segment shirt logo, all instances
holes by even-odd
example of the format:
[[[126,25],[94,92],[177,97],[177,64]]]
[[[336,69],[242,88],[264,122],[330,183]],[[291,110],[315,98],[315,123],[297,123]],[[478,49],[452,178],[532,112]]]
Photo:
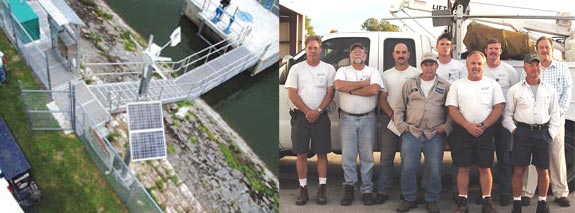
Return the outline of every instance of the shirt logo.
[[[435,88],[435,92],[439,93],[437,94],[442,94],[443,95],[445,91],[443,90],[445,89],[436,86]]]

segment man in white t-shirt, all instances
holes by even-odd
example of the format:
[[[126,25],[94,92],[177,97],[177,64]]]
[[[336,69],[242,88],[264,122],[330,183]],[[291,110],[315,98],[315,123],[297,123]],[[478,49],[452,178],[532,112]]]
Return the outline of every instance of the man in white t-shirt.
[[[495,148],[497,157],[497,170],[498,180],[499,202],[501,206],[506,206],[510,204],[512,199],[511,190],[511,171],[512,169],[510,151],[511,133],[503,127],[502,123],[503,117],[495,123],[496,131],[494,137]],[[484,50],[486,57],[486,64],[484,73],[484,77],[488,77],[496,81],[501,87],[503,94],[506,95],[509,88],[520,81],[519,74],[511,65],[501,62],[500,57],[502,52],[501,43],[496,39],[488,39],[486,48]]]
[[[457,80],[467,77],[467,69],[464,64],[452,58],[452,36],[448,33],[444,33],[437,38],[436,47],[438,54],[438,59],[439,65],[436,72],[439,77],[443,79],[452,84]],[[452,188],[453,194],[452,198],[455,202],[458,198],[457,185],[457,181],[456,177],[457,175],[458,167],[454,165],[452,168]]]
[[[334,93],[333,88],[333,80],[335,73],[335,69],[329,64],[320,61],[321,45],[321,37],[317,36],[311,36],[305,39],[305,49],[307,56],[306,61],[296,64],[291,68],[286,81],[285,86],[288,90],[288,94],[290,99],[297,108],[290,111],[292,128],[291,133],[293,152],[297,155],[296,166],[299,183],[299,194],[295,205],[304,205],[309,199],[307,186],[307,155],[311,143],[311,149],[317,156],[317,169],[319,180],[317,195],[317,203],[322,205],[327,203],[326,194],[327,172],[327,153],[331,152],[331,123],[329,118],[325,111],[333,98]]]
[[[390,106],[393,106],[400,102],[403,85],[408,79],[420,74],[420,71],[416,68],[409,65],[410,53],[406,44],[402,43],[398,43],[394,48],[392,55],[395,61],[395,66],[385,71],[382,76],[385,87],[381,93],[379,99],[379,106],[385,112],[380,121],[382,126],[381,133],[381,154],[380,158],[382,167],[379,174],[378,183],[378,193],[375,199],[376,204],[383,204],[389,197],[394,175],[394,158],[399,147],[400,139],[398,136],[387,128],[385,128],[393,117],[393,112]]]
[[[445,105],[448,106],[449,114],[455,123],[449,139],[452,157],[454,165],[458,166],[457,181],[459,195],[455,212],[468,212],[467,199],[470,165],[476,165],[479,167],[481,191],[482,191],[482,212],[496,212],[492,205],[491,193],[492,185],[492,178],[491,169],[494,159],[494,152],[493,135],[496,129],[494,125],[501,116],[504,108],[505,99],[498,83],[489,78],[483,78],[485,60],[485,55],[479,51],[472,51],[466,60],[468,72],[468,77],[464,79],[460,79],[456,81],[451,85]]]
[[[377,119],[375,111],[377,104],[377,96],[380,90],[384,85],[378,70],[374,68],[366,66],[365,61],[367,57],[367,49],[360,43],[355,43],[351,45],[349,58],[352,63],[350,66],[341,67],[336,73],[334,85],[339,94],[339,117],[340,136],[342,147],[342,166],[344,173],[344,188],[345,192],[340,204],[345,206],[350,205],[354,199],[355,186],[358,180],[356,160],[359,154],[360,164],[360,172],[362,184],[360,188],[364,205],[371,205],[374,203],[372,195],[373,190],[372,171],[374,163],[373,154],[373,146],[376,139],[376,133]]]
[[[437,75],[452,84],[455,80],[466,78],[468,74],[466,68],[464,64],[452,58],[452,39],[450,34],[446,33],[439,36],[436,43],[436,48],[438,52],[438,56],[439,66],[437,70]]]

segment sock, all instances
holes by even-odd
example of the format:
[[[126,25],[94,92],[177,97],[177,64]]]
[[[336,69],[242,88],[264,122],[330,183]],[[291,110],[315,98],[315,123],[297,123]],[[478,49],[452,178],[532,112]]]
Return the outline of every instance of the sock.
[[[488,197],[490,197],[490,195],[482,195],[483,200],[484,199]]]
[[[513,197],[513,200],[516,201],[521,201],[521,196],[517,197]]]
[[[539,201],[546,201],[546,196],[539,196]]]
[[[307,184],[307,178],[303,178],[305,179],[299,179],[300,186],[305,187]]]
[[[459,194],[459,197],[463,197],[468,198],[468,196],[467,195],[463,195]]]
[[[322,184],[326,184],[327,182],[327,178],[319,178],[319,184],[321,185]]]

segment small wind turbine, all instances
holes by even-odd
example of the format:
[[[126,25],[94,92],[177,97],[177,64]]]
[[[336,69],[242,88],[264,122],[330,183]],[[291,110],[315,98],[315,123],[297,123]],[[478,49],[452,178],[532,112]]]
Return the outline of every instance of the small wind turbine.
[[[170,35],[170,41],[161,47],[153,43],[153,35],[151,35],[148,43],[148,47],[142,51],[142,47],[135,41],[138,51],[141,51],[140,58],[144,64],[143,67],[142,77],[139,89],[138,95],[143,96],[147,94],[152,74],[151,68],[155,70],[163,79],[167,79],[160,71],[162,70],[157,66],[156,62],[168,62],[172,59],[168,57],[161,57],[160,52],[170,44],[172,47],[177,45],[181,41],[180,34],[180,26]]]

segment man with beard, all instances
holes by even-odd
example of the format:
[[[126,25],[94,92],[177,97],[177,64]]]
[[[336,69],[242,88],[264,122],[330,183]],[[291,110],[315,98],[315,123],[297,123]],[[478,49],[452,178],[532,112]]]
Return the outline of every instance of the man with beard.
[[[501,206],[506,206],[510,204],[512,199],[511,194],[511,172],[512,168],[511,163],[510,151],[511,133],[502,126],[502,117],[494,124],[496,129],[494,137],[494,141],[497,158],[498,179],[499,187],[499,202]],[[502,52],[501,43],[496,39],[491,39],[487,41],[487,45],[484,51],[487,58],[484,76],[493,79],[500,85],[504,95],[506,95],[509,88],[519,82],[519,74],[511,65],[501,62],[500,57]]]
[[[326,194],[327,172],[327,153],[331,151],[331,122],[324,110],[328,107],[333,98],[333,80],[335,73],[335,69],[330,65],[324,62],[320,61],[321,45],[321,37],[317,36],[311,36],[306,38],[305,42],[305,49],[307,56],[306,61],[295,64],[290,70],[285,85],[288,90],[288,96],[296,108],[290,112],[291,118],[291,136],[294,154],[297,154],[296,166],[297,174],[299,181],[299,194],[295,205],[305,205],[309,198],[307,186],[307,156],[311,145],[311,149],[317,156],[317,170],[319,181],[317,192],[317,204],[327,204]]]
[[[362,183],[360,189],[364,205],[371,205],[374,203],[372,195],[373,190],[372,175],[372,171],[374,163],[373,154],[373,145],[376,139],[376,114],[374,110],[376,107],[378,93],[383,84],[378,70],[370,67],[366,66],[365,61],[367,57],[367,50],[361,43],[355,43],[351,45],[349,58],[352,64],[341,68],[336,72],[334,84],[335,89],[339,92],[339,117],[340,138],[342,145],[342,166],[344,173],[345,182],[343,182],[345,193],[340,205],[351,205],[354,199],[355,186],[358,181],[356,159],[359,153],[360,163],[360,172]]]
[[[470,166],[475,164],[479,167],[481,191],[482,191],[482,212],[496,212],[492,205],[491,193],[492,185],[492,178],[491,169],[494,159],[494,152],[493,135],[495,131],[495,124],[502,114],[505,100],[499,84],[495,81],[489,78],[483,78],[484,67],[485,63],[485,55],[479,51],[472,51],[466,60],[468,72],[468,77],[464,79],[460,79],[456,81],[451,85],[445,105],[448,106],[449,114],[455,123],[449,139],[454,166],[458,166],[457,182],[459,195],[458,196],[456,213],[464,213],[468,212],[467,198]]]
[[[410,78],[416,76],[420,73],[418,69],[409,65],[408,60],[409,62],[410,53],[406,44],[402,43],[399,43],[395,45],[392,55],[395,61],[395,66],[385,71],[382,76],[385,87],[379,97],[379,107],[385,112],[381,119],[381,126],[384,127],[381,131],[382,135],[381,148],[381,168],[378,181],[378,193],[375,199],[376,204],[383,204],[389,197],[392,184],[392,180],[394,176],[394,160],[396,152],[399,147],[400,139],[397,135],[387,128],[385,128],[393,117],[393,111],[390,106],[393,106],[400,101],[403,84]]]

